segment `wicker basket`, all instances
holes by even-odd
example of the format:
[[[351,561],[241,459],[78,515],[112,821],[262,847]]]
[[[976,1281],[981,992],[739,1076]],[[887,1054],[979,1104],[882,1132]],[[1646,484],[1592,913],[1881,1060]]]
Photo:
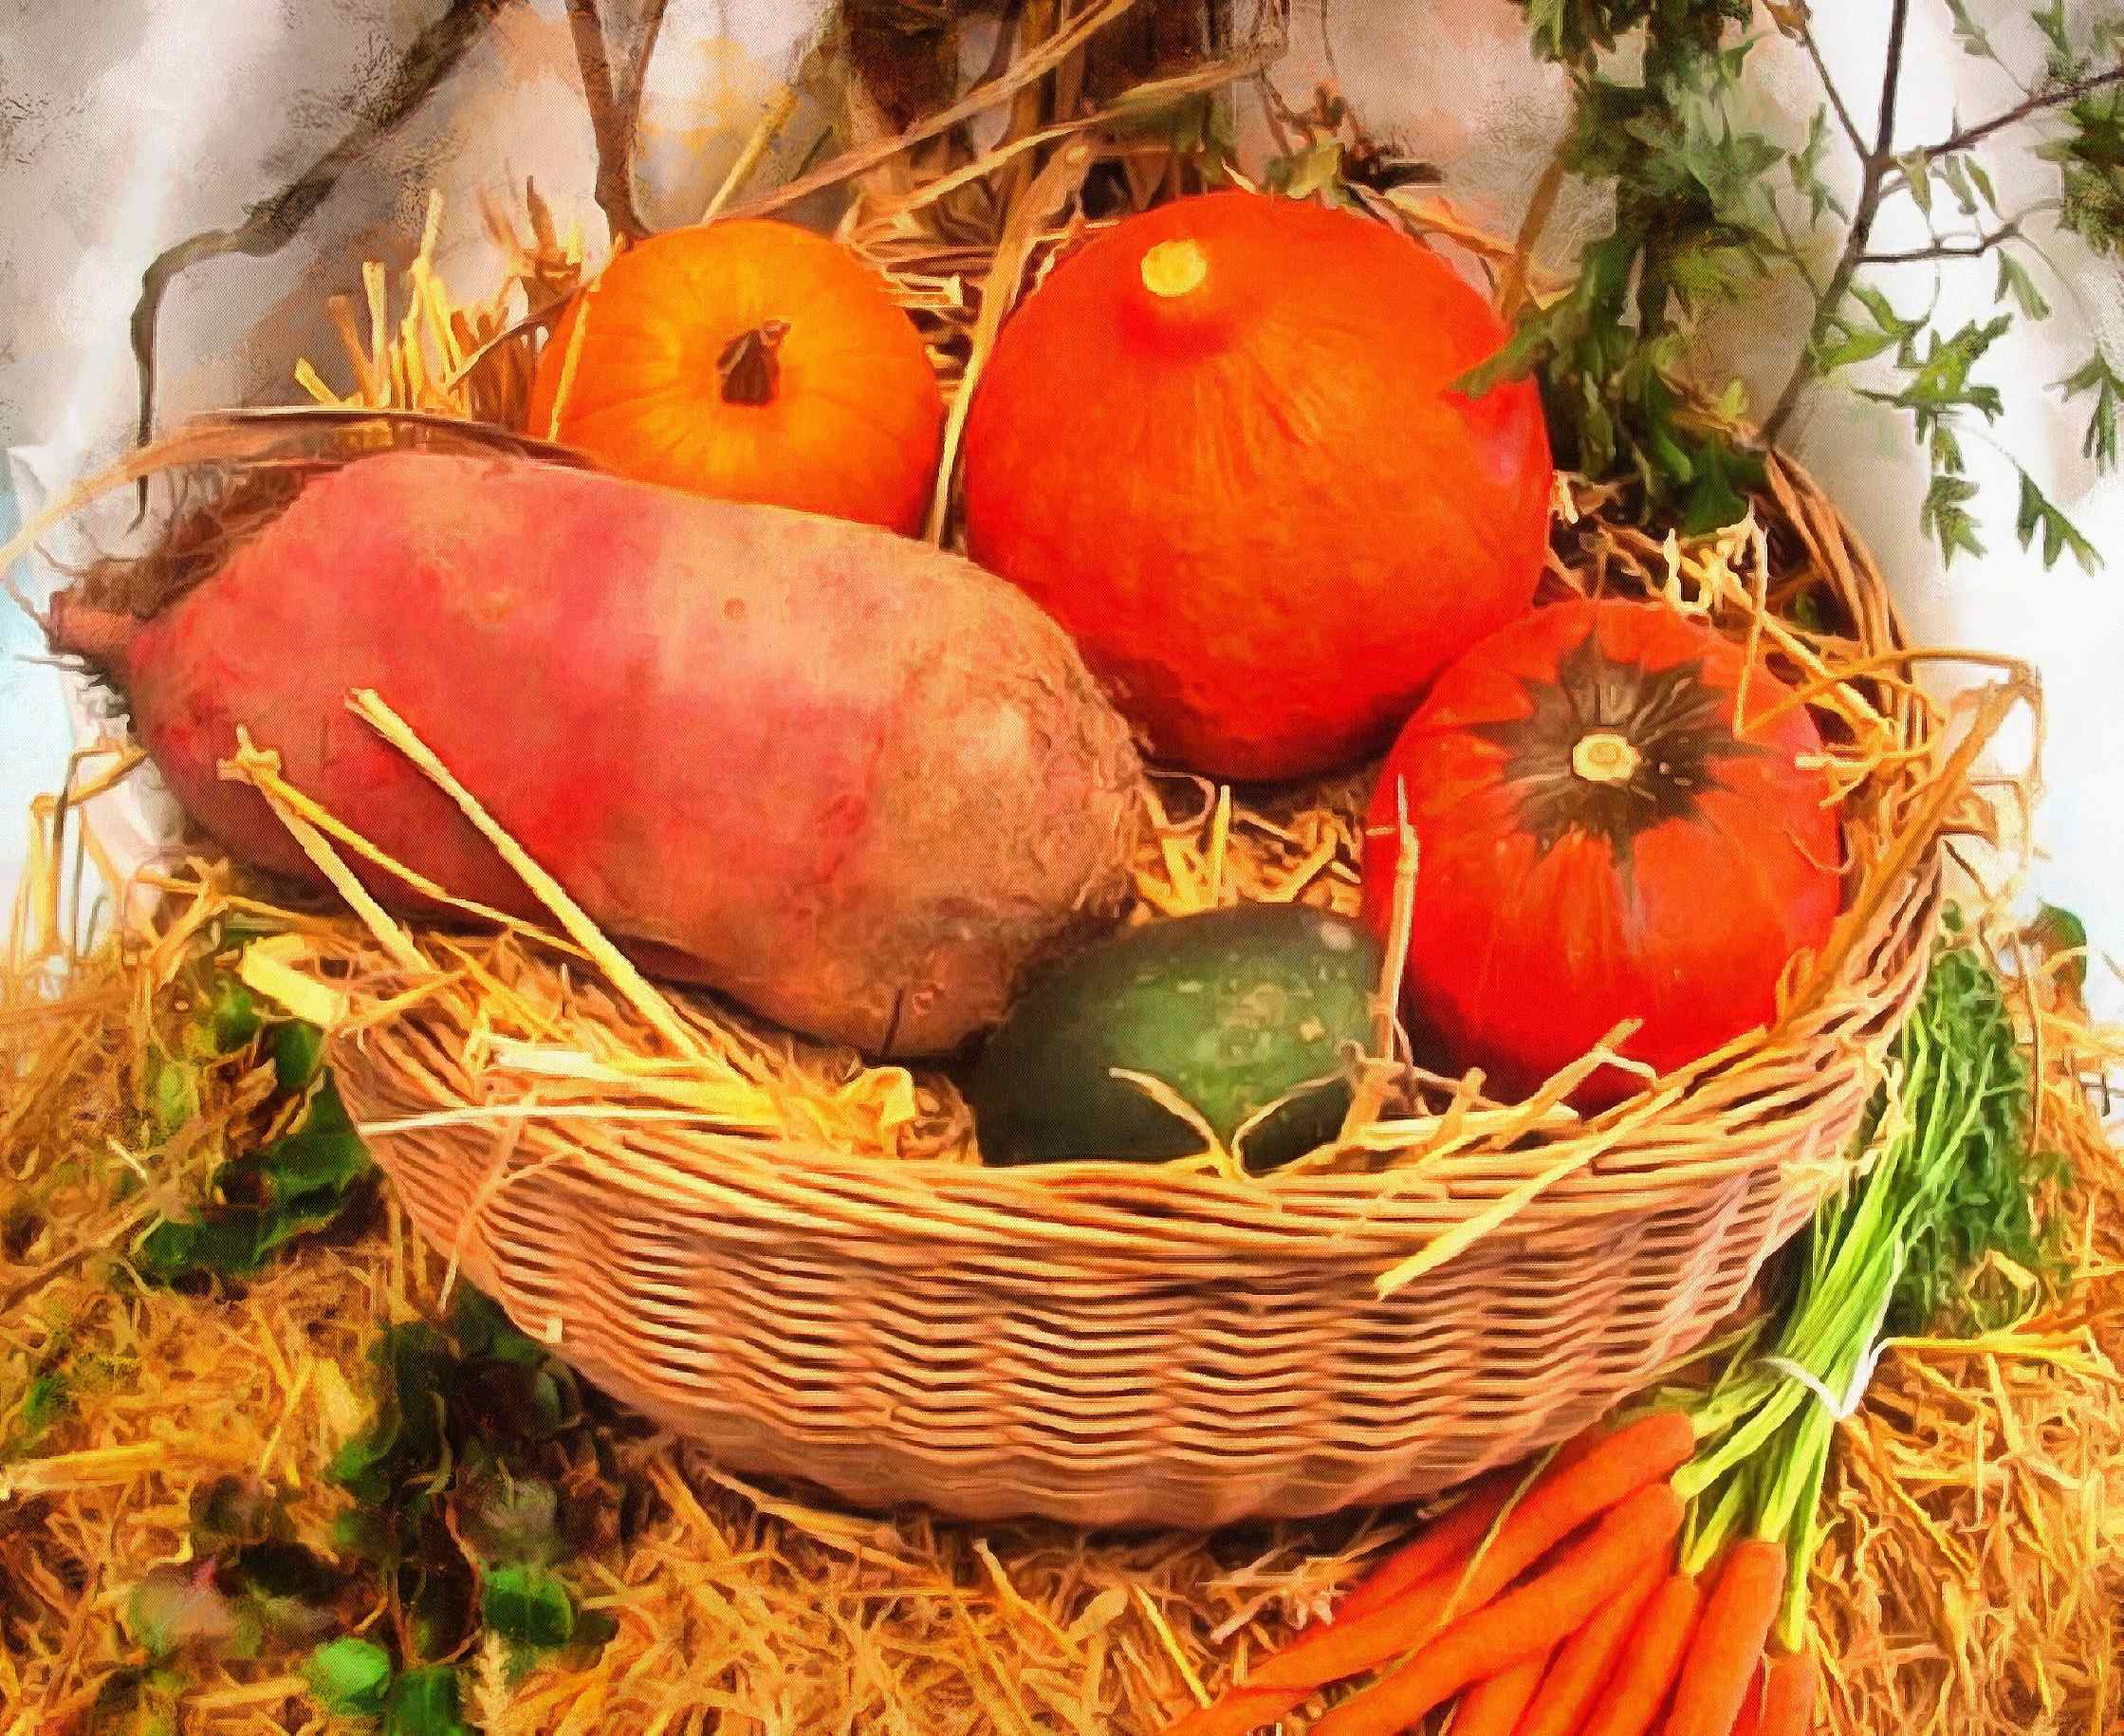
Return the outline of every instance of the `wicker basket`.
[[[1422,1495],[1549,1444],[1582,1425],[1706,1336],[1846,1170],[1855,1131],[1881,1079],[1884,1050],[1921,981],[1942,900],[1943,835],[1960,822],[1968,752],[1895,667],[1903,643],[1877,573],[1820,495],[1777,463],[1766,572],[1752,585],[1712,561],[1713,583],[1688,597],[1649,541],[1641,560],[1576,572],[1582,585],[1664,589],[1739,634],[1764,634],[1866,674],[1819,684],[1832,738],[1875,729],[1875,765],[1848,805],[1854,889],[1839,933],[1776,1025],[1590,1122],[1514,1122],[1447,1105],[1385,1159],[1358,1170],[1302,1166],[1256,1182],[1178,1166],[1092,1164],[997,1171],[708,1131],[653,1094],[609,1083],[588,1117],[525,1107],[526,1081],[488,1053],[481,989],[461,971],[416,980],[377,951],[322,970],[347,999],[330,1056],[343,1097],[420,1230],[512,1315],[603,1388],[742,1470],[806,1479],[860,1506],[914,1501],[976,1518],[1035,1513],[1092,1525],[1206,1525]],[[1756,611],[1802,582],[1829,602],[1830,628],[1802,637]],[[560,1005],[586,989],[531,950],[510,953]]]

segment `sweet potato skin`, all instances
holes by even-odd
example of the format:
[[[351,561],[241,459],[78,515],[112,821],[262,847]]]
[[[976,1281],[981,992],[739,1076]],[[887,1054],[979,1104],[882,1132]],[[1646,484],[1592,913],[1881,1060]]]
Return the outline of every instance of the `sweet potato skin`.
[[[1136,751],[1060,628],[1003,582],[947,553],[871,528],[769,508],[721,502],[524,460],[397,452],[364,458],[318,478],[212,578],[125,636],[114,672],[150,754],[186,809],[239,859],[314,880],[316,873],[256,791],[218,775],[241,727],[280,756],[285,776],[369,840],[455,894],[525,914],[542,914],[522,884],[447,797],[345,707],[351,690],[374,687],[521,844],[646,969],[715,988],[792,1028],[887,1054],[940,1053],[1001,1017],[1025,969],[1118,912],[1142,804]],[[369,875],[380,898],[418,907],[396,880]]]

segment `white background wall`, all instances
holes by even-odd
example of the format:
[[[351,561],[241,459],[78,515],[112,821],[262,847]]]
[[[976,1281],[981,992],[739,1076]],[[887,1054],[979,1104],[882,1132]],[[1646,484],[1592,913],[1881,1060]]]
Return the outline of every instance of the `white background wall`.
[[[351,107],[438,7],[434,0],[0,0],[0,444],[20,512],[128,443],[136,383],[125,330],[142,268],[165,245],[203,228],[232,224],[340,135]],[[2041,670],[2051,725],[2034,893],[2081,911],[2097,940],[2124,952],[2124,811],[2108,776],[2124,748],[2124,711],[2112,693],[2124,668],[2124,483],[2096,481],[2078,452],[2082,417],[2048,388],[2074,365],[2090,323],[2124,357],[2124,275],[2068,250],[2064,279],[2041,286],[2061,311],[2051,328],[2019,328],[1985,362],[2008,405],[1997,436],[2041,477],[2113,562],[2092,578],[2066,563],[2047,574],[2015,544],[2011,471],[1980,441],[1969,441],[1989,555],[1945,572],[1915,526],[1925,474],[1896,416],[1840,393],[1819,394],[1792,432],[1797,452],[1826,482],[1881,560],[1920,636],[2021,655]],[[594,157],[561,0],[532,0],[500,21],[445,94],[342,185],[297,241],[276,259],[215,261],[182,279],[164,310],[164,418],[223,403],[286,397],[292,360],[337,353],[320,313],[325,294],[357,286],[362,257],[404,259],[431,185],[453,199],[440,266],[470,295],[491,269],[470,194],[481,181],[534,175],[558,207],[599,220],[587,195]],[[1564,93],[1525,53],[1518,9],[1499,0],[1405,5],[1369,0],[1294,0],[1295,44],[1276,81],[1301,105],[1318,78],[1336,76],[1370,125],[1449,168],[1451,194],[1499,229],[1510,230],[1563,121]],[[656,222],[694,213],[781,81],[791,76],[816,17],[812,0],[671,0],[645,112],[646,208]],[[12,606],[0,606],[0,898],[15,882],[28,798],[57,784],[83,720],[54,671],[29,662],[37,636]],[[2003,74],[1959,53],[1936,0],[1916,0],[1897,139],[1919,145],[2016,100]],[[1720,322],[1708,365],[1741,372],[1767,403],[1798,346],[1804,310],[1769,301]],[[1881,69],[1884,5],[1817,7],[1831,67],[1867,127]],[[1993,271],[1899,267],[1898,303],[1924,303],[1937,285],[1944,323],[1988,311]],[[1797,129],[1817,100],[1803,58],[1774,39],[1758,51],[1772,73],[1764,98]],[[119,850],[146,848],[158,821],[141,795],[104,803],[101,828]],[[2002,48],[2024,66],[2041,59],[2023,7],[1971,0]],[[1988,158],[2007,207],[2050,188],[2043,167],[2001,149]],[[1909,208],[1892,209],[1876,236],[1884,248],[1924,239]],[[623,29],[630,9],[609,0],[606,10]],[[114,540],[123,517],[91,526]],[[2100,970],[2108,1006],[2124,1003]]]

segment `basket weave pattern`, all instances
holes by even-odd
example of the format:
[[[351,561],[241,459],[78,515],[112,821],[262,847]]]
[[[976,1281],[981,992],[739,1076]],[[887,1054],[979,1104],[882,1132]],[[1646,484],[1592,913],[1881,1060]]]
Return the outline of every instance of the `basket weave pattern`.
[[[976,1518],[1038,1513],[1086,1524],[1210,1524],[1423,1495],[1561,1439],[1706,1336],[1847,1169],[1853,1135],[1881,1078],[1884,1051],[1920,984],[1942,897],[1945,756],[1908,690],[1883,683],[1865,698],[1914,749],[1886,761],[1853,804],[1854,899],[1833,959],[1777,1027],[1589,1122],[1472,1137],[1448,1109],[1411,1148],[1368,1170],[1302,1167],[1253,1182],[1189,1168],[1103,1164],[999,1171],[711,1132],[619,1086],[593,1117],[526,1113],[524,1080],[481,1062],[480,998],[469,986],[410,985],[385,964],[341,983],[353,1012],[330,1057],[344,1099],[421,1231],[519,1320],[607,1390],[744,1471],[802,1477],[863,1506],[913,1501]],[[1896,653],[1901,641],[1877,574],[1803,478],[1776,466],[1781,545],[1838,600],[1847,656]],[[1379,1276],[1443,1239],[1454,1250],[1387,1294]],[[1746,631],[1746,595],[1738,589],[1717,611],[1731,631]]]

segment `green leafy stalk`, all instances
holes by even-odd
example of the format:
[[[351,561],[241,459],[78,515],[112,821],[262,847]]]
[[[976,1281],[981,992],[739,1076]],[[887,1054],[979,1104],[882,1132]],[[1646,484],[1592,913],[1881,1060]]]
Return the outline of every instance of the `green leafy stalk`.
[[[1792,1561],[1778,1638],[1790,1650],[1803,1643],[1810,1564],[1819,1540],[1819,1498],[1838,1419],[1857,1402],[1889,1331],[1916,1330],[1944,1316],[1963,1326],[1999,1322],[1998,1304],[1972,1274],[1993,1249],[2045,1276],[2058,1265],[2042,1245],[2034,1196],[2058,1172],[2031,1155],[2027,1072],[1999,977],[1974,950],[1955,945],[1938,953],[1915,1014],[1896,1041],[1890,1091],[1875,1103],[1860,1142],[1872,1164],[1848,1193],[1823,1203],[1798,1254],[1792,1292],[1778,1317],[1774,1336],[1751,1340],[1707,1393],[1692,1400],[1701,1446],[1675,1484],[1692,1505],[1683,1565],[1696,1573],[1740,1533],[1784,1542]]]

